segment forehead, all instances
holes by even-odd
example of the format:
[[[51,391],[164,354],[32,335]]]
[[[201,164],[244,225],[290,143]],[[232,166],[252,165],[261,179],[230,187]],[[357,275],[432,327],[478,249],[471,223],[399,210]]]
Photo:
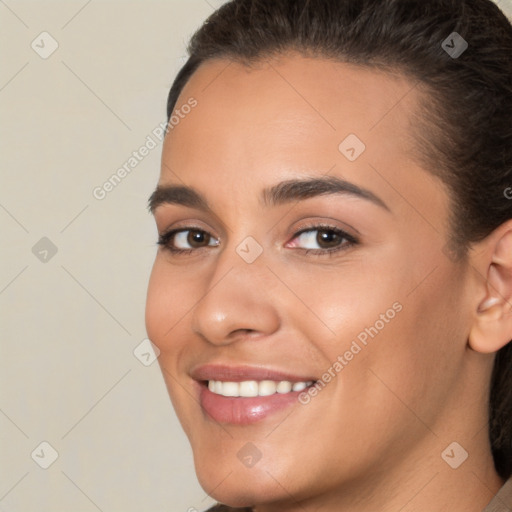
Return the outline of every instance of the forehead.
[[[355,134],[369,150],[395,153],[413,142],[410,132],[410,115],[417,105],[417,93],[414,83],[402,76],[325,59],[313,59],[293,54],[260,61],[247,65],[223,59],[209,61],[200,66],[185,86],[176,105],[176,113],[181,114],[180,109],[191,97],[197,101],[197,107],[187,116],[173,117],[179,122],[173,125],[165,144],[172,146],[176,157],[181,155],[189,160],[209,154],[231,155],[235,158],[248,157],[255,161],[265,155],[285,159],[295,154],[303,159],[308,153],[324,152],[331,161],[339,156],[339,145],[349,134]]]
[[[420,93],[414,82],[400,75],[325,59],[306,58],[298,55],[288,55],[260,61],[250,66],[224,59],[213,60],[201,65],[185,86],[176,105],[176,122],[164,140],[160,185],[185,184],[193,186],[219,203],[241,206],[262,189],[277,182],[304,176],[334,175],[377,194],[388,204],[401,203],[411,205],[428,218],[433,211],[444,216],[448,205],[444,186],[413,159],[415,120]],[[198,104],[192,109],[182,107],[192,99]]]

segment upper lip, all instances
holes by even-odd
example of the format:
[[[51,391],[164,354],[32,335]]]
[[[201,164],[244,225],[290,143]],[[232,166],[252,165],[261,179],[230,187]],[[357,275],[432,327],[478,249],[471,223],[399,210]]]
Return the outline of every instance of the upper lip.
[[[242,365],[238,366],[234,366],[222,364],[206,364],[194,368],[190,373],[191,377],[199,381],[205,381],[214,380],[228,382],[239,382],[253,380],[258,381],[265,380],[280,381],[301,382],[316,381],[317,379],[308,375],[294,375],[288,372],[259,366]]]

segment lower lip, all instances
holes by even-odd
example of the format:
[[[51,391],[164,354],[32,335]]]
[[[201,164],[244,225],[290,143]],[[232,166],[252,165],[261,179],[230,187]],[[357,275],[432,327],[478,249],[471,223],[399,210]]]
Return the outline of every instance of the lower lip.
[[[298,403],[298,397],[301,392],[292,392],[281,394],[277,393],[268,396],[248,397],[227,397],[213,393],[208,388],[204,383],[197,383],[200,387],[199,397],[201,406],[206,415],[217,422],[241,425],[248,425],[262,420],[286,408]]]

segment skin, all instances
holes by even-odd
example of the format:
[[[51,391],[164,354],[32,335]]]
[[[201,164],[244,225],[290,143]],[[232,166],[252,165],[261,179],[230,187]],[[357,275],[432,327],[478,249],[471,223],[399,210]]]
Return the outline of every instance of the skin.
[[[190,441],[200,484],[214,499],[233,506],[254,506],[257,512],[282,511],[418,512],[481,511],[503,483],[494,469],[486,433],[488,383],[496,350],[512,337],[512,326],[489,321],[493,290],[500,289],[501,299],[510,292],[510,262],[505,249],[512,247],[509,224],[472,249],[468,263],[460,263],[447,256],[449,198],[445,187],[413,158],[413,112],[417,112],[420,90],[404,77],[289,53],[248,67],[222,59],[204,63],[185,86],[176,108],[194,96],[199,105],[165,136],[159,185],[189,185],[203,194],[214,213],[174,204],[160,204],[154,211],[158,232],[191,226],[208,232],[219,245],[205,243],[190,254],[176,255],[160,246],[148,288],[146,319],[148,335],[161,352],[159,360],[175,410]],[[243,426],[217,424],[202,411],[195,397],[190,370],[202,363],[249,364],[320,377],[367,327],[371,326],[397,301],[403,308],[308,405],[296,404],[257,423]],[[389,209],[350,195],[323,195],[276,206],[261,204],[260,190],[285,180],[334,175],[373,192]],[[298,230],[325,222],[358,238],[358,243],[327,256],[313,253],[323,247],[295,236]],[[352,163],[338,149],[340,142],[351,132],[364,142],[366,150]],[[455,440],[470,454],[467,460],[453,470],[440,455]],[[248,265],[235,250],[250,235],[264,249],[261,256]],[[245,468],[236,454],[249,441],[263,454],[255,467]],[[489,269],[501,254],[501,265],[489,281]]]

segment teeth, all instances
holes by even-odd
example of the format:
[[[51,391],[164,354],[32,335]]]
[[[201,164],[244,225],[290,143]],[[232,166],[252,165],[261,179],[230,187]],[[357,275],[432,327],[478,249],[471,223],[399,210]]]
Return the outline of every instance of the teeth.
[[[259,390],[258,395],[261,396],[267,396],[275,394],[277,390],[277,383],[273,381],[268,380],[264,380],[259,383]]]
[[[235,382],[224,382],[222,385],[222,393],[224,396],[231,397],[238,397],[239,395],[240,388],[239,383]]]
[[[292,390],[292,386],[291,382],[287,381],[282,381],[278,383],[276,389],[277,392],[282,394],[290,392]]]
[[[257,381],[230,382],[216,381],[210,380],[208,383],[208,389],[212,392],[216,394],[228,397],[245,397],[268,396],[272,395],[276,393],[283,394],[288,393],[292,391],[296,392],[301,391],[313,384],[313,381],[301,382],[280,381],[278,382],[269,380]]]
[[[294,383],[292,387],[292,390],[295,392],[304,390],[307,386],[307,384],[303,382],[297,382],[299,383]]]
[[[246,397],[253,397],[258,396],[259,387],[257,381],[246,381],[239,383],[239,396]]]

